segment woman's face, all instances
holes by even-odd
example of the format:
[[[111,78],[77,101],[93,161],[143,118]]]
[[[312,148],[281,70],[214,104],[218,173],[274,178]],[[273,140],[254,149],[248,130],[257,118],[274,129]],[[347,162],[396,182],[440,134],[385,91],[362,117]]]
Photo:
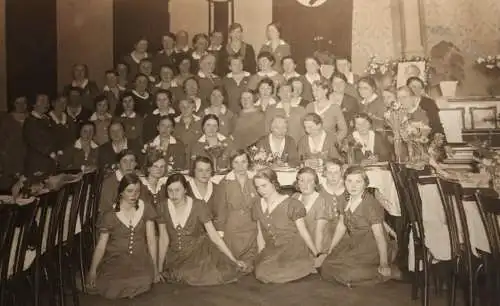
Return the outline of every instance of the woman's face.
[[[178,203],[184,200],[186,196],[186,191],[182,183],[177,181],[178,182],[174,182],[169,185],[168,184],[167,190],[168,198],[174,203]]]
[[[273,136],[274,136],[281,139],[282,138],[287,134],[287,130],[288,128],[286,120],[282,118],[275,118],[272,122],[270,130]]]
[[[340,73],[347,74],[349,71],[350,73],[350,64],[348,60],[346,59],[338,59],[336,62],[336,68]]]
[[[151,165],[148,170],[149,176],[158,179],[164,176],[166,171],[166,163],[164,159],[162,158],[158,160]]]
[[[302,194],[307,194],[305,195],[311,194],[315,191],[315,187],[316,185],[315,181],[315,177],[310,173],[305,172],[305,173],[300,174],[297,179],[297,186],[299,190]]]
[[[300,80],[296,80],[292,82],[292,93],[294,97],[300,97],[302,95],[303,89],[303,84]]]
[[[333,92],[341,94],[343,94],[345,89],[346,84],[344,80],[340,78],[336,77],[335,76],[332,80],[332,86]]]
[[[160,121],[157,128],[160,136],[161,138],[165,138],[170,136],[172,134],[173,130],[173,124],[171,120],[169,119],[164,119]]]
[[[175,42],[170,36],[166,35],[162,37],[162,46],[164,50],[170,50],[174,48]]]
[[[269,71],[271,68],[272,70],[272,65],[273,63],[266,57],[260,57],[258,60],[258,66],[260,71]]]
[[[280,38],[280,34],[277,28],[273,25],[269,25],[267,28],[266,33],[266,37],[267,35],[268,40],[275,40]]]
[[[184,116],[190,116],[193,114],[194,110],[194,104],[192,101],[188,100],[181,100],[179,104],[179,108],[181,112]]]
[[[388,107],[393,103],[396,102],[396,95],[392,92],[388,90],[384,90],[382,93],[383,98],[385,106]]]
[[[210,55],[203,57],[202,63],[201,61],[200,64],[200,70],[206,73],[213,73],[215,69],[216,59],[214,56]]]
[[[106,85],[108,85],[108,87],[112,88],[116,87],[116,86],[118,82],[117,76],[113,73],[107,73],[106,76]]]
[[[124,131],[122,125],[117,123],[118,124],[111,124],[109,128],[109,134],[112,141],[117,142],[122,141],[124,138]]]
[[[67,106],[67,102],[68,102],[66,97],[59,97],[59,98],[55,100],[53,105],[54,109],[54,110],[59,111],[61,112],[65,110]]]
[[[80,131],[80,135],[81,139],[85,141],[91,141],[94,135],[94,126],[89,124],[86,125],[82,126],[82,127]]]
[[[82,65],[76,65],[73,70],[73,75],[75,80],[81,80],[85,79],[85,67]]]
[[[135,102],[133,98],[129,96],[128,96],[123,99],[122,104],[125,112],[130,113],[134,111],[135,106]]]
[[[318,73],[319,68],[319,64],[313,59],[310,58],[305,60],[305,66],[307,73],[312,74]]]
[[[185,87],[186,95],[191,97],[196,96],[197,96],[199,88],[197,83],[194,79],[190,79],[186,81]]]
[[[17,113],[25,113],[27,110],[27,98],[25,97],[19,97],[15,99],[14,104],[14,111]]]
[[[313,86],[313,93],[315,100],[324,100],[326,97],[327,91],[322,86],[314,85]]]
[[[206,120],[204,125],[203,128],[204,133],[208,136],[213,136],[217,135],[218,129],[219,127],[217,121],[214,119],[210,119]]]
[[[194,169],[194,178],[200,182],[203,183],[207,183],[210,181],[212,174],[212,169],[210,164],[209,163],[201,162],[197,162]]]
[[[256,188],[258,193],[264,198],[267,198],[275,193],[276,191],[275,187],[269,180],[261,178],[257,178],[254,180],[254,184]]]
[[[293,59],[289,58],[288,58],[283,61],[283,69],[285,73],[290,74],[294,72],[295,72],[296,66],[296,65]]]
[[[366,187],[363,175],[359,174],[351,174],[346,177],[345,182],[345,186],[348,193],[352,196],[358,196],[362,195]]]
[[[224,40],[223,34],[220,32],[213,32],[210,38],[210,44],[213,46],[218,46],[222,45],[222,44]]]
[[[213,90],[210,96],[210,102],[212,106],[220,106],[223,104],[224,98],[224,97],[221,91],[216,89],[217,90]]]
[[[259,90],[259,96],[262,97],[270,97],[272,94],[273,88],[266,83],[262,83],[259,87],[258,92]]]
[[[198,38],[194,46],[197,52],[202,53],[203,53],[207,50],[208,46],[208,41],[206,38],[202,37],[201,37],[199,38]]]
[[[237,28],[235,29],[229,33],[230,38],[233,40],[237,40],[242,41],[243,39],[243,32],[241,28]]]
[[[147,78],[143,76],[140,76],[136,78],[135,83],[135,87],[136,91],[140,92],[144,92],[147,90],[148,84],[148,80]]]
[[[254,99],[252,94],[248,92],[244,92],[241,96],[241,103],[242,109],[253,109],[254,107]]]
[[[236,74],[242,72],[243,70],[243,64],[241,59],[232,59],[229,67],[231,72]]]
[[[37,96],[34,108],[39,114],[46,114],[49,109],[49,100],[47,95],[42,94]]]
[[[410,82],[409,86],[415,95],[415,96],[420,97],[424,94],[424,89],[422,85],[419,81],[415,81],[415,80],[411,82]]]
[[[148,48],[148,41],[146,40],[140,40],[136,43],[135,47],[135,51],[139,53],[143,53],[147,52]]]
[[[135,169],[137,165],[136,159],[134,155],[126,155],[120,160],[119,165],[119,169],[123,175],[124,174],[132,173]]]
[[[168,109],[170,105],[170,101],[168,95],[164,93],[158,93],[156,97],[156,104],[159,110],[166,110]]]
[[[140,185],[141,184],[137,183],[135,184],[131,184],[126,187],[121,194],[121,199],[126,202],[131,203],[135,203],[138,201],[140,193]]]
[[[139,66],[139,72],[148,76],[150,76],[152,73],[153,67],[152,62],[148,61],[142,61]]]
[[[243,154],[244,155],[240,155],[234,158],[232,164],[231,164],[233,171],[239,174],[242,174],[247,172],[249,167],[249,164],[247,156]]]
[[[355,118],[354,122],[355,124],[355,128],[359,133],[364,135],[368,133],[371,129],[371,125],[369,121],[364,118],[358,118],[360,117],[356,118]]]
[[[291,100],[292,96],[292,87],[287,85],[282,85],[279,90],[278,93],[278,95],[281,101],[284,102],[288,102]]]
[[[416,105],[418,102],[418,98],[417,100],[416,96],[412,96],[408,90],[399,90],[397,93],[397,98],[398,100],[404,108],[408,110],[412,110]]]
[[[363,99],[367,99],[371,97],[374,93],[374,90],[368,83],[364,82],[359,82],[358,87],[358,91],[360,95]]]
[[[188,59],[183,59],[179,65],[179,69],[180,73],[185,74],[186,74],[190,73],[191,65],[190,60]]]
[[[336,185],[342,181],[342,171],[340,166],[336,164],[330,163],[326,163],[325,168],[324,174],[328,182],[333,185]]]
[[[311,121],[307,120],[309,121],[304,121],[304,129],[307,135],[314,136],[320,134],[318,133],[322,131],[322,125],[320,124],[316,124],[315,122]]]
[[[116,68],[117,69],[117,73],[123,78],[126,78],[128,74],[128,67],[124,64],[118,64]]]
[[[108,110],[108,104],[107,100],[102,100],[104,101],[99,101],[96,105],[96,113],[101,114],[103,114],[107,112]]]
[[[172,70],[168,67],[162,67],[160,71],[160,77],[161,81],[165,83],[169,83],[172,81],[174,74]]]

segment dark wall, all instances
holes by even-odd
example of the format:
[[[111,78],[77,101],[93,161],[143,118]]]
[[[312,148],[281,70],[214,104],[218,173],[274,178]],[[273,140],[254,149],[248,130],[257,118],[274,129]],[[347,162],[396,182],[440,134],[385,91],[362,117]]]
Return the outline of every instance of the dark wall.
[[[56,0],[6,0],[6,25],[7,86],[9,102],[13,100],[16,96],[25,94],[31,99],[38,93],[47,93],[54,96],[57,91],[57,33]]]
[[[114,59],[115,63],[121,61],[123,56],[131,52],[135,43],[143,36],[149,40],[149,52],[155,54],[159,49],[161,45],[161,38],[163,34],[169,31],[170,20],[168,0],[120,0],[114,2],[113,14],[114,20]]]

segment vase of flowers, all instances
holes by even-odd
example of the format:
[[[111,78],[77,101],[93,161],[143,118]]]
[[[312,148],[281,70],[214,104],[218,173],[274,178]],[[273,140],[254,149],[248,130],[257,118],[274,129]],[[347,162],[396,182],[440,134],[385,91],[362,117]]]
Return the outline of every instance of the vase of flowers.
[[[210,145],[207,143],[204,147],[204,149],[207,154],[212,161],[216,172],[220,171],[225,169],[219,164],[219,160],[222,164],[223,163],[225,159],[225,153],[228,146],[226,142],[220,142],[215,145]]]
[[[408,120],[407,112],[398,101],[393,101],[384,114],[384,117],[387,124],[393,132],[394,142],[393,144],[397,162],[400,163],[404,161],[404,144],[401,133],[406,124]]]
[[[406,143],[408,151],[408,159],[407,166],[411,168],[419,170],[423,170],[429,161],[429,156],[427,152],[427,148],[429,141],[429,134],[431,130],[429,126],[420,121],[408,121],[405,126],[401,131],[401,136],[402,140]]]
[[[250,149],[250,157],[253,163],[254,169],[256,171],[260,169],[265,168],[271,167],[275,158],[272,153],[268,153],[263,147],[259,148],[256,146],[252,146]]]

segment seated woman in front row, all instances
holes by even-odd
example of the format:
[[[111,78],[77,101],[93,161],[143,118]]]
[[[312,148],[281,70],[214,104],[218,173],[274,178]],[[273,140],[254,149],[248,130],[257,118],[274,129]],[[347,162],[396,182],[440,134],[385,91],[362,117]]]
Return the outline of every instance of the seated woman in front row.
[[[140,189],[140,178],[134,174],[125,174],[118,185],[117,191],[118,197],[113,206],[114,209],[103,214],[98,225],[100,233],[97,245],[95,249],[87,280],[88,292],[98,294],[110,299],[127,298],[132,298],[149,290],[154,282],[158,282],[161,278],[157,268],[157,247],[155,235],[155,222],[158,216],[153,208],[139,199]],[[164,230],[165,225],[160,222],[159,228]]]
[[[272,154],[275,158],[279,160],[279,165],[287,165],[293,167],[299,166],[299,158],[295,141],[292,137],[287,135],[288,127],[287,118],[278,114],[271,120],[270,127],[270,131],[269,135],[262,137],[257,144],[257,148],[261,149],[268,153]]]
[[[348,198],[339,203],[340,218],[326,257],[321,267],[320,272],[323,279],[329,281],[334,281],[350,286],[375,284],[386,281],[393,275],[391,268],[395,253],[395,248],[389,240],[384,227],[384,209],[377,199],[367,189],[369,182],[368,176],[362,167],[352,166],[345,171],[344,178]]]
[[[257,241],[259,253],[255,261],[255,277],[263,283],[284,283],[300,279],[314,272],[315,259],[319,254],[305,224],[306,210],[301,202],[286,195],[279,193],[280,186],[275,172],[268,167],[257,172],[253,179],[256,188],[261,197],[254,203],[252,215],[258,226],[258,232]]]
[[[187,284],[195,286],[203,286],[225,284],[237,281],[248,267],[244,262],[236,260],[216,230],[212,222],[212,217],[206,204],[200,200],[191,198],[187,194],[190,185],[184,175],[176,173],[170,176],[166,182],[168,196],[168,200],[162,204],[162,217],[166,223],[166,229],[159,227],[159,268],[168,281]]]

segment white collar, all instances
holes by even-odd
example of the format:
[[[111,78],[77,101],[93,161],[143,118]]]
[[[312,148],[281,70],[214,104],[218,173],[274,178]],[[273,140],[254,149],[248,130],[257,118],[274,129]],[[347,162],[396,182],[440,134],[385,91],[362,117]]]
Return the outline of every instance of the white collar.
[[[234,172],[235,171],[230,171],[225,177],[225,179],[230,181],[234,181],[236,180],[236,176]],[[247,175],[249,179],[253,178],[253,177],[255,174],[255,172],[249,171],[247,171]]]
[[[32,116],[38,119],[44,119],[44,116],[46,115],[40,114],[37,112],[33,110],[31,113]]]
[[[84,79],[81,83],[77,83],[74,79],[72,82],[72,86],[74,87],[85,88],[88,84],[88,79]]]
[[[191,212],[193,204],[193,199],[190,197],[186,197],[186,198],[187,209],[183,215],[177,213],[175,206],[171,200],[169,198],[167,201],[168,208],[172,223],[173,223],[175,229],[179,226],[183,228],[185,226]]]
[[[119,210],[121,211],[116,212],[116,215],[120,222],[122,222],[126,227],[132,226],[132,228],[135,228],[142,218],[143,217],[144,209],[145,206],[143,201],[139,199],[137,203],[137,207],[138,206],[131,219],[127,219],[123,211]]]
[[[310,75],[306,73],[305,75],[304,75],[307,81],[311,84],[312,84],[316,81],[320,81],[322,77],[320,73],[315,73],[314,75]]]
[[[278,72],[274,70],[267,72],[258,71],[257,74],[258,75],[262,77],[266,77],[271,78],[276,76],[277,74],[278,76]]]
[[[288,80],[294,77],[300,77],[300,74],[295,71],[290,74],[284,73],[283,72],[283,77],[287,80]]]
[[[355,131],[352,133],[353,137],[356,141],[357,142],[362,145],[361,149],[364,154],[366,151],[370,151],[373,153],[375,141],[375,135],[374,131],[370,130],[368,133],[368,140],[366,141],[362,139],[358,131]]]
[[[162,114],[158,108],[156,109],[152,112],[152,114],[157,115],[165,115],[163,112]],[[171,114],[175,114],[175,110],[173,108],[169,107],[169,109],[167,113],[167,115]]]
[[[222,49],[222,45],[217,46],[215,47],[211,45],[207,50],[210,51],[220,51]]]
[[[167,180],[167,177],[162,177],[158,179],[157,183],[156,188],[153,188],[149,183],[149,182],[146,177],[142,176],[141,175],[140,179],[143,185],[154,195],[158,194],[162,187],[166,184]]]
[[[220,113],[221,115],[225,115],[227,111],[227,108],[223,103],[220,107]],[[204,111],[205,115],[210,114],[214,114],[216,113],[211,110],[211,107],[207,107]]]
[[[155,139],[151,142],[151,146],[155,147],[156,148],[160,148],[161,146],[161,142],[160,137],[159,135],[154,138]],[[172,136],[170,136],[169,139],[169,144],[175,144],[177,143],[176,139]]]
[[[246,71],[242,71],[242,75],[245,77],[249,77],[251,75],[250,73]],[[226,76],[229,78],[233,78],[234,80],[234,74],[231,72],[229,72]]]
[[[74,148],[78,149],[82,149],[82,147],[81,138],[79,138],[75,141],[74,146]],[[91,148],[94,149],[98,148],[98,146],[95,142],[91,140],[90,145]]]
[[[115,176],[118,182],[119,182],[123,179],[123,175],[124,176],[120,170],[116,170],[115,172]]]
[[[327,106],[320,110],[318,108],[319,103],[316,100],[313,104],[314,108],[314,112],[322,117],[323,117],[323,115],[333,104],[334,103],[329,103],[331,104]]]
[[[213,79],[218,77],[216,75],[212,73],[208,74],[205,73],[200,70],[198,72],[198,77],[201,78],[208,78]]]
[[[325,131],[323,130],[321,135],[319,143],[316,145],[313,140],[311,136],[308,136],[308,142],[311,153],[318,153],[322,152],[322,151],[326,138],[327,135]]]
[[[293,100],[291,100],[289,104],[290,104],[290,108],[301,106],[299,105],[300,101],[300,97],[298,101],[299,102],[297,102]],[[282,109],[284,108],[283,103],[284,102],[280,102],[276,104],[275,108],[278,109]]]
[[[62,118],[60,121],[52,110],[51,112],[50,110],[49,115],[56,124],[65,125],[67,122],[67,115],[64,111],[62,114]]]
[[[112,115],[108,113],[103,114],[105,115],[100,116],[96,115],[98,114],[94,112],[90,118],[89,119],[90,121],[103,120],[111,119],[112,117]]]
[[[176,117],[175,116],[174,120],[176,123],[180,123],[181,121],[182,115],[180,115]],[[198,121],[202,119],[200,117],[193,114],[192,116],[194,121]]]
[[[104,92],[111,91],[111,88],[107,85],[106,84],[103,88],[103,90]],[[126,88],[118,84],[117,85],[116,89],[117,87],[120,91],[124,91],[125,89]]]
[[[125,114],[127,113],[122,113],[120,117],[125,118],[129,118],[131,119],[136,118],[137,114],[136,116],[136,112],[133,112],[129,115]]]
[[[137,63],[138,64],[140,63],[141,59],[139,59],[136,57],[134,52],[131,52],[130,55],[133,61]],[[144,59],[148,58],[148,53],[146,52],[143,58]]]
[[[147,91],[143,94],[142,95],[135,90],[134,88],[132,91],[133,94],[142,99],[148,99],[150,95],[149,94]]]
[[[320,185],[322,185],[326,192],[327,192],[331,195],[339,196],[340,195],[345,192],[345,186],[342,190],[342,193],[338,194],[327,185],[326,180]]]
[[[73,118],[75,118],[82,112],[83,108],[81,105],[79,107],[78,105],[77,112],[73,112],[72,108],[68,107],[66,109],[66,113]]]
[[[183,53],[181,52],[187,53],[189,50],[189,46],[188,45],[184,46],[182,49],[178,49],[177,47],[174,47],[174,52],[177,53]]]
[[[369,98],[365,99],[364,99],[360,102],[364,105],[366,105],[373,102],[374,101],[378,98],[378,95],[375,93],[373,93]]]
[[[200,54],[196,51],[194,50],[191,55],[192,58],[196,60],[200,60],[203,56],[207,54],[206,50],[203,54]]]
[[[270,205],[266,202],[264,198],[261,198],[261,207],[263,212],[265,213],[267,209],[268,214],[271,214],[277,206],[279,206],[282,202],[288,198],[288,196],[286,195],[281,195],[277,200]]]
[[[202,196],[195,182],[194,178],[189,177],[188,180],[189,183],[194,196],[196,199],[206,201],[204,202],[208,202],[210,199],[212,195],[213,191],[213,184],[209,179],[205,196]]]
[[[284,40],[280,39],[278,46],[283,45],[287,45],[287,44]],[[272,42],[269,40],[267,41],[266,41],[265,45],[270,46],[271,46]]]
[[[220,141],[221,142],[226,140],[226,137],[223,135],[219,133],[217,133],[217,137],[218,141]],[[203,143],[205,143],[207,141],[206,136],[204,133],[198,140],[198,142]]]
[[[346,211],[350,210],[352,214],[356,209],[362,203],[363,197],[361,197],[355,202],[354,202],[351,200],[349,200],[344,210],[345,211]]]
[[[276,100],[272,97],[270,97],[269,101],[268,106],[277,104]],[[260,98],[253,104],[256,106],[261,106],[261,100]]]
[[[312,195],[310,197],[307,203],[306,204],[303,200],[303,195],[301,194],[299,195],[298,200],[302,202],[306,210],[306,212],[309,212],[312,207],[315,203],[319,196],[319,193],[315,191],[314,191]]]
[[[274,137],[272,133],[270,133],[268,138],[270,146],[271,152],[274,155],[278,156],[278,157],[282,155],[284,151],[286,140],[286,138],[283,138],[280,143],[278,147],[276,147],[273,141],[274,139]]]

